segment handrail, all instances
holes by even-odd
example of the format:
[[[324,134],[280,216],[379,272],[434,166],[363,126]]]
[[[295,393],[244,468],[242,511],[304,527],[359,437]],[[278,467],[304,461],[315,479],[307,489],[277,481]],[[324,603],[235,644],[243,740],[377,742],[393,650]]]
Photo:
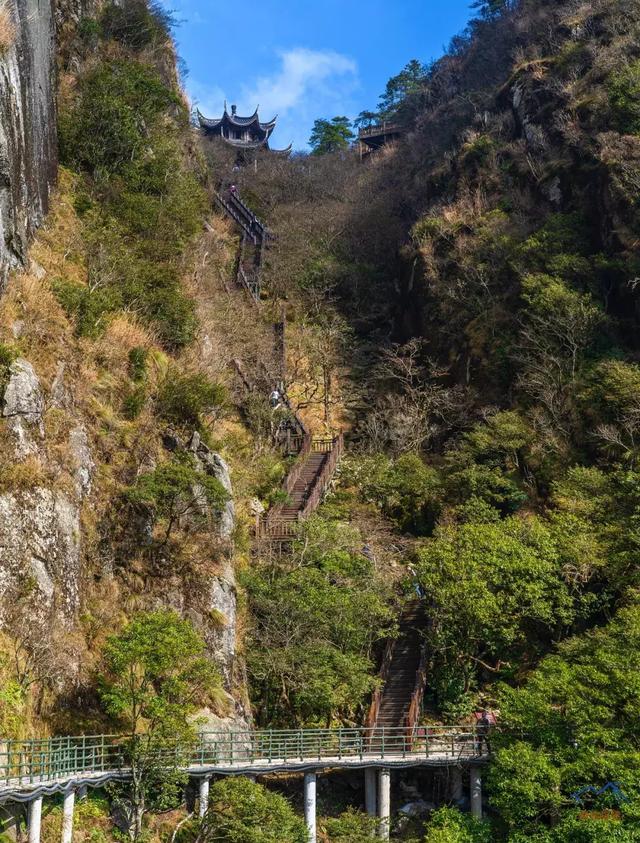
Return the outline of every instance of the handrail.
[[[257,229],[261,240],[273,239],[273,236],[265,224],[253,212],[243,201],[237,193],[229,193],[229,202],[235,209],[237,213],[245,218],[247,224],[252,230]]]
[[[427,683],[427,670],[428,656],[426,646],[423,646],[419,666],[417,671],[415,684],[408,712],[406,716],[406,726],[408,735],[412,735],[419,720],[422,703]]]
[[[297,460],[285,479],[283,483],[283,489],[289,494],[292,492],[304,469],[306,460],[311,452],[312,444],[312,438],[310,434],[306,434],[303,439],[303,443]]]
[[[307,490],[303,504],[294,520],[285,520],[281,517],[286,505],[280,503],[259,520],[257,531],[262,537],[287,539],[296,535],[298,523],[306,519],[318,506],[331,480],[344,449],[344,438],[342,434],[330,440],[324,439],[315,440],[308,432],[304,437],[302,449],[296,462],[284,481],[282,488],[288,495],[292,492],[304,469],[307,459],[314,450],[314,441],[318,444],[319,452],[327,454],[320,469]],[[326,450],[330,443],[330,450]]]
[[[239,225],[246,236],[250,239],[254,246],[258,246],[258,240],[250,225],[249,225],[244,221],[239,213],[234,209],[232,205],[225,200],[217,191],[214,191],[214,195],[216,199],[222,207],[225,212]]]
[[[389,638],[386,644],[379,674],[381,682],[374,690],[370,707],[365,723],[366,728],[374,728],[377,722],[385,684],[388,679],[393,656],[397,641],[395,638]]]
[[[238,266],[237,278],[238,283],[246,289],[250,296],[254,304],[259,305],[261,301],[261,285],[259,279],[260,278],[250,279],[247,275],[241,262]]]
[[[284,769],[305,763],[353,761],[384,759],[402,762],[403,758],[439,763],[461,759],[487,759],[490,750],[477,727],[438,727],[417,730],[410,741],[405,728],[371,727],[328,729],[310,729],[216,732],[203,732],[193,741],[168,741],[151,751],[159,763],[175,764],[177,758],[179,768],[195,772],[201,769],[242,769],[248,765]],[[10,791],[29,790],[48,782],[58,783],[91,776],[121,776],[128,768],[128,738],[121,735],[71,736],[29,740],[7,740],[0,743],[0,795]]]
[[[396,123],[386,123],[386,121],[381,124],[377,124],[366,128],[360,129],[358,136],[360,138],[370,137],[373,136],[394,133],[401,133],[406,129],[402,124]]]
[[[306,518],[309,513],[315,511],[321,501],[332,478],[339,460],[342,455],[344,448],[344,436],[341,434],[332,440],[332,447],[325,459],[319,472],[316,476],[307,493],[307,497],[303,508],[299,514],[299,519],[302,520]]]
[[[311,451],[312,438],[310,434],[305,434],[302,446],[297,459],[292,468],[283,481],[281,488],[287,495],[291,494],[296,483],[300,477],[304,468],[306,461]],[[279,504],[270,510],[261,520],[259,527],[259,531],[262,536],[274,536],[278,534],[279,525],[285,523],[280,517],[285,507],[285,504]],[[295,534],[295,522],[287,532],[287,536]]]

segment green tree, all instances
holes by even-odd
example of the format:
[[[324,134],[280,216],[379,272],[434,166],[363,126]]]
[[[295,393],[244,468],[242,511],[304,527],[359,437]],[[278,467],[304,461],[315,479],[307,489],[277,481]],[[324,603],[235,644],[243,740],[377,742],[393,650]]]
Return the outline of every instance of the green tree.
[[[389,604],[389,588],[376,574],[371,562],[356,549],[353,530],[344,525],[315,518],[305,525],[303,537],[295,544],[289,566],[263,565],[245,572],[243,582],[247,589],[252,620],[247,651],[248,665],[258,717],[263,725],[330,725],[334,718],[352,717],[375,685],[375,668],[371,657],[374,643],[387,636],[393,617]],[[358,536],[360,549],[363,540]]]
[[[155,519],[163,522],[165,530],[163,544],[167,543],[175,526],[186,518],[191,518],[205,524],[211,512],[219,513],[228,499],[228,493],[219,480],[196,469],[193,457],[189,455],[177,455],[170,461],[157,466],[153,471],[139,476],[134,484],[126,489],[125,496],[134,507],[143,507],[150,511]]]
[[[421,90],[427,78],[427,66],[413,58],[397,75],[388,80],[384,93],[380,97],[378,109],[381,117],[387,120],[393,119],[398,113],[403,102]]]
[[[211,789],[209,807],[196,834],[195,843],[307,843],[308,835],[304,821],[296,815],[287,799],[243,777],[233,777],[216,782]]]
[[[353,122],[354,129],[365,129],[370,127],[378,122],[380,118],[378,113],[366,110],[362,110]]]
[[[608,85],[610,105],[616,127],[621,133],[636,134],[640,133],[640,61],[634,61],[622,70],[612,74]]]
[[[173,370],[162,383],[158,397],[158,410],[162,417],[169,421],[179,425],[200,428],[203,415],[220,409],[226,400],[226,389],[220,384],[211,382],[203,373],[197,373],[180,375]]]
[[[441,528],[419,551],[417,572],[423,589],[429,599],[430,626],[429,645],[432,656],[432,679],[441,704],[455,703],[473,689],[479,672],[497,673],[509,663],[542,646],[546,638],[553,636],[571,623],[574,613],[573,603],[560,568],[557,545],[552,531],[539,519],[513,517],[497,523],[471,523]]]
[[[640,733],[640,604],[636,593],[607,627],[574,638],[562,644],[556,653],[545,658],[521,689],[503,687],[498,697],[505,730],[504,746],[498,748],[489,776],[490,799],[509,829],[525,832],[537,829],[541,820],[554,826],[553,840],[626,840],[634,837],[580,836],[578,824],[572,829],[574,809],[570,794],[587,785],[601,786],[610,781],[619,782],[629,801],[622,804],[623,829],[640,829],[640,791],[636,774],[640,761],[637,738]],[[567,823],[564,838],[556,828],[559,823]],[[509,738],[509,730],[524,737]]]
[[[160,610],[135,616],[121,632],[108,638],[103,655],[104,669],[100,683],[100,696],[106,712],[126,735],[125,756],[133,774],[127,785],[115,786],[115,796],[129,815],[131,839],[138,840],[143,832],[143,817],[148,810],[174,804],[179,785],[185,780],[179,768],[185,759],[183,751],[188,751],[196,736],[192,718],[199,708],[208,703],[220,704],[222,699],[221,684],[217,669],[206,656],[204,643],[189,621],[181,619],[174,611]]]
[[[315,120],[309,142],[314,154],[321,155],[347,149],[355,136],[348,118],[343,116],[337,116],[329,120],[320,118]]]
[[[497,17],[514,7],[515,0],[475,0],[471,8],[478,9],[482,17],[490,19]]]
[[[376,837],[381,823],[377,818],[353,809],[349,809],[337,818],[327,818],[324,824],[330,843],[361,843]]]
[[[479,820],[456,809],[444,807],[436,811],[430,816],[424,843],[491,843],[494,839],[491,827],[488,822]]]

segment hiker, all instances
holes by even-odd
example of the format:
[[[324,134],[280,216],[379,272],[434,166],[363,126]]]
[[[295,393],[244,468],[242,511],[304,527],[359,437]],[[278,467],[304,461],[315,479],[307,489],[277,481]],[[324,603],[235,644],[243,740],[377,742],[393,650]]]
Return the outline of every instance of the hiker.
[[[419,600],[423,600],[425,595],[423,590],[418,579],[417,572],[415,566],[411,564],[406,567],[411,576],[414,589]]]
[[[275,410],[280,406],[281,402],[281,396],[280,392],[277,388],[272,391],[269,397],[269,401],[271,408]]]
[[[479,718],[477,721],[476,731],[477,737],[477,751],[479,755],[483,754],[483,746],[486,750],[488,755],[490,752],[489,733],[491,728],[494,723],[494,720],[486,709],[483,709]]]

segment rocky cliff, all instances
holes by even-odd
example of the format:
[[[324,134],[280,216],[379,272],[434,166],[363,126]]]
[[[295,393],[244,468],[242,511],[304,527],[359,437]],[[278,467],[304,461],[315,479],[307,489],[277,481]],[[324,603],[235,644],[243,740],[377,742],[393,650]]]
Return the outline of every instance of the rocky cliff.
[[[101,5],[87,0],[15,0],[4,50],[0,31],[0,429],[0,684],[15,683],[15,704],[0,703],[0,731],[8,733],[77,728],[78,717],[95,716],[95,673],[105,638],[138,612],[168,606],[193,621],[218,667],[230,699],[216,714],[244,715],[242,667],[236,639],[236,589],[234,571],[236,515],[231,470],[218,450],[205,444],[226,393],[196,348],[196,303],[187,281],[190,270],[187,246],[201,235],[208,208],[184,101],[177,84],[169,18],[143,3]],[[113,106],[125,123],[96,130],[95,121]],[[149,160],[160,169],[159,187],[146,191]],[[149,219],[131,216],[126,205],[134,192]],[[116,142],[132,143],[122,165],[110,155]],[[103,140],[99,163],[86,156],[95,133]]]
[[[16,0],[15,7],[7,10],[14,16],[15,41],[0,58],[0,285],[4,286],[9,269],[24,262],[28,240],[47,212],[50,190],[55,180],[57,157],[55,91],[55,34],[54,9],[51,0]]]

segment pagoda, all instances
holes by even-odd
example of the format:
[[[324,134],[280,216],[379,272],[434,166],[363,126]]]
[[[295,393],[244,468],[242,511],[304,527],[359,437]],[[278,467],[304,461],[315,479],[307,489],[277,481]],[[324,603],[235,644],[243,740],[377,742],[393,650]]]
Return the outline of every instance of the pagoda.
[[[210,119],[203,116],[198,109],[197,113],[198,123],[205,136],[213,138],[220,137],[227,143],[240,151],[256,151],[260,149],[270,149],[269,140],[276,126],[277,117],[267,122],[261,122],[259,118],[258,107],[250,117],[238,117],[236,105],[232,105],[230,114],[225,103],[223,116],[217,119]],[[291,151],[292,145],[282,150],[271,150],[276,153],[287,154]]]

